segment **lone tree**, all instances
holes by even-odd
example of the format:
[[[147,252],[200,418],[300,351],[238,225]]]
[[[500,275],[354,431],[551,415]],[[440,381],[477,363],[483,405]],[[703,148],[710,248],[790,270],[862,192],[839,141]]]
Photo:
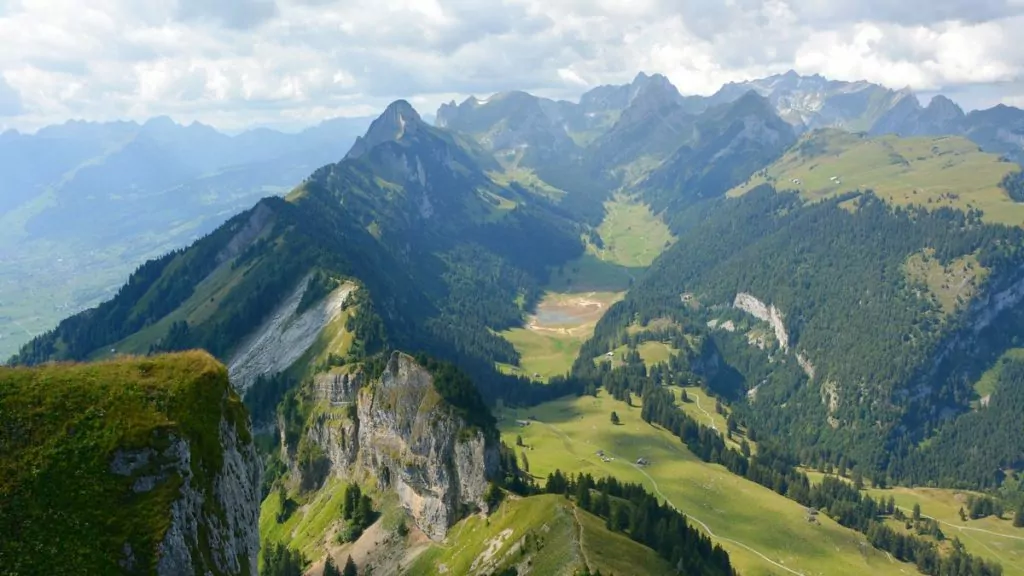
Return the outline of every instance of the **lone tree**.
[[[357,568],[350,555],[346,561],[345,565],[342,572],[343,576],[358,576]]]
[[[522,437],[521,435],[517,435],[516,440],[516,446],[520,447],[524,446],[523,442]]]
[[[529,463],[526,452],[524,450],[521,454],[521,459],[522,465],[521,467],[523,471],[529,473],[530,470]]]
[[[612,411],[611,414],[610,419],[612,424],[615,425],[619,425],[620,423],[620,419],[615,411]]]
[[[1024,527],[1024,504],[1022,504],[1017,510],[1014,516],[1013,527]]]
[[[323,572],[323,576],[341,576],[341,572],[336,566],[332,557],[329,554],[326,558]]]

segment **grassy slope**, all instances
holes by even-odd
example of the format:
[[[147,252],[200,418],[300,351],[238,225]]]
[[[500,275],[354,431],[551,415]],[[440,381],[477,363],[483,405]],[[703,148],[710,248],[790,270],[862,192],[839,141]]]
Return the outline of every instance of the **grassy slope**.
[[[771,181],[780,189],[795,189],[809,201],[831,197],[850,190],[871,189],[882,198],[896,205],[917,205],[929,208],[948,206],[961,209],[976,208],[982,210],[986,221],[1017,226],[1024,225],[1024,204],[1015,203],[998,184],[1004,176],[1017,168],[1015,164],[1000,162],[998,156],[981,152],[976,144],[959,137],[928,137],[900,138],[893,136],[874,138],[833,130],[812,132],[766,170],[768,178],[759,175],[731,191],[729,195],[740,195],[760,184]],[[830,180],[832,176],[839,177],[841,185]],[[792,183],[793,178],[800,180],[800,184]]]
[[[1024,348],[1013,348],[1006,351],[994,365],[984,373],[975,384],[974,388],[979,398],[984,398],[992,394],[995,390],[1005,361],[1013,360],[1024,361]]]
[[[191,297],[175,310],[154,323],[149,325],[112,346],[117,354],[146,354],[151,346],[160,340],[167,332],[173,323],[185,320],[192,326],[199,324],[212,316],[237,283],[241,281],[249,267],[232,268],[232,262],[228,261],[220,265],[209,276],[199,283]],[[102,359],[112,356],[109,349],[101,349],[94,353],[92,359]]]
[[[670,567],[651,550],[634,542],[624,535],[613,533],[605,529],[603,520],[579,509],[561,496],[543,495],[506,501],[491,517],[472,516],[455,525],[443,543],[433,545],[408,568],[409,574],[469,574],[482,567],[490,558],[493,571],[528,561],[533,574],[572,575],[586,562],[592,571],[600,570],[602,574],[634,574],[638,576],[672,573]],[[521,553],[517,546],[529,532],[541,542],[525,546],[527,552]]]
[[[665,343],[653,341],[647,341],[639,344],[636,348],[641,358],[648,367],[657,364],[667,362],[673,354],[678,354],[678,350]],[[610,360],[613,367],[618,367],[624,364],[622,358],[630,349],[630,345],[623,345],[611,350],[612,358],[603,355],[594,359],[595,362],[606,361]]]
[[[565,196],[565,191],[561,190],[550,185],[536,175],[532,169],[516,166],[512,167],[510,166],[503,172],[494,171],[486,173],[493,181],[503,186],[507,186],[513,183],[519,184],[528,190],[556,201]]]
[[[975,520],[961,521],[959,515],[960,507],[966,507],[966,494],[952,490],[925,488],[895,488],[891,489],[872,489],[868,492],[876,497],[893,497],[898,505],[909,514],[915,503],[920,505],[924,516],[933,517],[940,522],[941,528],[948,539],[959,538],[969,552],[1002,563],[1005,576],[1024,576],[1024,529],[1012,527],[1012,512],[1006,514],[1004,519],[989,517]]]
[[[130,358],[112,362],[76,365],[50,365],[35,369],[0,369],[0,481],[0,564],[18,574],[50,572],[54,558],[82,573],[115,573],[124,544],[129,542],[141,567],[155,567],[157,548],[170,523],[169,506],[177,497],[182,478],[173,476],[146,493],[136,494],[130,489],[136,478],[113,475],[108,469],[116,449],[166,448],[169,433],[190,440],[192,470],[200,489],[212,491],[212,473],[220,469],[222,456],[217,427],[224,416],[234,423],[243,438],[248,438],[246,413],[239,398],[230,389],[225,368],[204,352],[193,352],[150,358]]]
[[[519,367],[501,366],[503,370],[531,376],[536,373],[543,379],[566,373],[576,358],[582,345],[593,333],[594,326],[610,305],[622,297],[632,278],[636,277],[674,240],[666,225],[645,206],[620,195],[606,203],[606,217],[598,229],[604,248],[588,245],[587,251],[582,257],[554,272],[546,295],[538,305],[538,314],[529,318],[527,326],[503,331],[502,336],[512,343],[522,358]],[[549,309],[557,313],[573,316],[571,321],[544,322],[545,311]],[[586,301],[602,303],[603,307],[598,312]],[[652,355],[661,357],[665,355],[648,346]]]
[[[978,286],[984,282],[988,272],[973,255],[955,259],[944,267],[934,255],[934,250],[930,250],[912,255],[904,265],[905,272],[911,280],[927,287],[933,299],[941,308],[944,314],[949,315],[966,303],[971,301],[976,294]]]
[[[531,473],[541,479],[556,468],[575,473],[588,472],[597,476],[611,475],[627,481],[640,482],[694,519],[705,523],[728,551],[739,571],[746,576],[764,574],[789,574],[791,570],[808,575],[815,574],[843,575],[916,573],[913,567],[889,560],[884,554],[870,547],[864,537],[825,518],[817,525],[807,523],[803,507],[763,487],[736,476],[719,466],[701,462],[668,432],[643,422],[639,416],[640,409],[611,399],[601,392],[598,398],[588,397],[565,399],[528,409],[503,413],[500,425],[505,443],[515,445],[515,435],[522,435]],[[515,419],[532,415],[539,420],[526,427],[515,425]],[[648,458],[652,463],[641,470],[632,464],[639,457]],[[623,421],[618,427],[610,424],[610,413],[614,409]],[[595,453],[600,448],[616,459],[605,463]]]

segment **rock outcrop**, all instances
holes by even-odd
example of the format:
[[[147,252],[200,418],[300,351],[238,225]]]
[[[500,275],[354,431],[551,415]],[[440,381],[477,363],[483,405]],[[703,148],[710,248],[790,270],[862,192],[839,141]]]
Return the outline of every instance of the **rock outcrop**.
[[[179,497],[172,503],[170,526],[159,548],[158,574],[169,576],[201,572],[208,574],[257,574],[257,557],[259,549],[259,521],[261,464],[251,441],[242,441],[233,425],[222,419],[219,426],[219,439],[222,450],[222,465],[206,488],[192,470],[190,442],[176,438],[164,454],[171,456],[172,469],[183,481]],[[209,549],[209,557],[203,557],[202,549]]]
[[[328,372],[315,375],[313,383],[315,396],[319,399],[326,401],[333,405],[338,405],[350,403],[356,400],[356,395],[363,384],[364,376],[362,371],[347,371],[343,369],[335,369]]]
[[[784,322],[784,317],[781,311],[773,305],[768,305],[755,297],[747,293],[738,293],[735,298],[733,305],[737,308],[746,312],[761,320],[770,324],[783,351],[787,351],[789,347],[789,339]]]
[[[318,445],[329,461],[334,475],[375,478],[381,488],[394,490],[417,526],[432,539],[439,540],[445,536],[449,527],[471,509],[487,510],[485,495],[490,481],[497,476],[499,464],[496,433],[469,426],[435,388],[432,374],[409,356],[395,351],[391,356],[381,377],[359,389],[354,415],[338,409],[318,408],[311,417],[303,440]],[[321,405],[346,394],[346,383],[361,382],[362,376],[354,375],[347,378],[323,377],[316,383]]]

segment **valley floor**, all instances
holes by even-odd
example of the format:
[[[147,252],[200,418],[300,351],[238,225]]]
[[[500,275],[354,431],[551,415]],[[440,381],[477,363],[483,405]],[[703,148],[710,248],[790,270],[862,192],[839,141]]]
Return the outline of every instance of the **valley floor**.
[[[606,217],[597,230],[602,246],[588,244],[585,255],[554,270],[546,294],[522,327],[505,330],[500,334],[513,345],[522,357],[519,366],[498,365],[503,371],[543,380],[568,373],[584,342],[590,338],[598,321],[613,304],[623,298],[627,289],[674,239],[666,225],[643,204],[621,194],[605,204]]]

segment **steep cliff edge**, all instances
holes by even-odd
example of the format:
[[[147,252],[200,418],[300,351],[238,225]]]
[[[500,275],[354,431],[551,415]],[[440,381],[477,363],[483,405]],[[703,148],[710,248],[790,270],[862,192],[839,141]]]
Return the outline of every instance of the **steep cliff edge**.
[[[303,486],[310,487],[323,481],[324,463],[328,463],[330,473],[344,477],[372,478],[383,489],[394,490],[402,506],[421,530],[434,540],[442,539],[452,525],[472,510],[488,510],[485,495],[491,480],[497,478],[499,466],[498,438],[493,419],[469,379],[447,365],[422,365],[410,356],[395,351],[390,357],[380,377],[362,385],[367,378],[361,373],[322,376],[316,380],[314,394],[316,399],[297,447],[287,450]],[[311,465],[307,455],[316,454],[320,462]]]
[[[248,415],[229,383],[226,369],[205,352],[188,353],[78,365],[49,365],[38,368],[0,369],[0,534],[0,563],[6,574],[36,574],[57,571],[66,574],[255,574],[259,542],[258,530],[260,466],[252,441]]]

